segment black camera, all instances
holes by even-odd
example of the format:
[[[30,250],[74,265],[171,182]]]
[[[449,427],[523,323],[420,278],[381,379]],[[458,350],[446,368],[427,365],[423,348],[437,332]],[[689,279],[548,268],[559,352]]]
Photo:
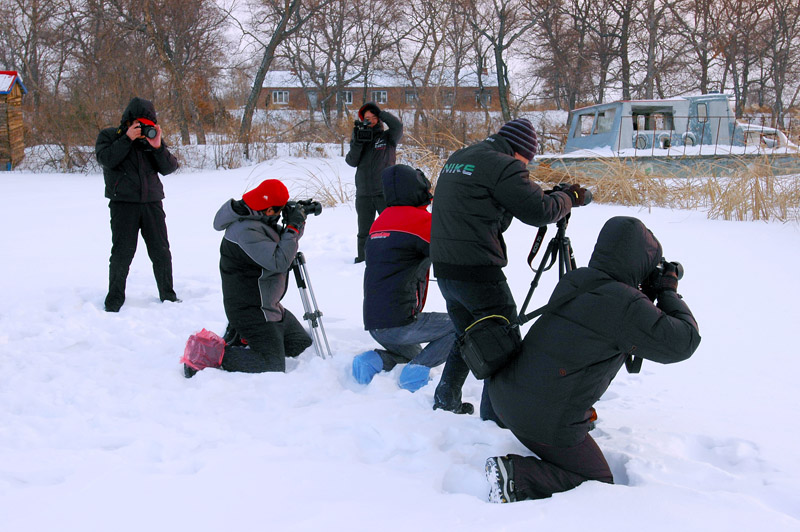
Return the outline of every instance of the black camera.
[[[140,124],[140,128],[141,134],[145,137],[149,139],[154,139],[157,135],[157,131],[155,127],[151,125],[145,124]]]
[[[684,274],[684,269],[681,263],[668,261],[662,257],[659,263],[647,279],[653,278],[657,280],[661,278],[665,272],[667,268],[674,269],[678,280],[681,280]],[[668,263],[671,266],[667,266]]]
[[[292,208],[296,207],[302,209],[307,216],[312,214],[316,216],[320,215],[322,211],[322,204],[319,202],[312,199],[307,199],[305,200],[291,201],[287,202],[286,207]]]
[[[357,142],[364,143],[371,142],[374,138],[374,130],[368,121],[363,121],[355,120],[354,123],[354,140]]]
[[[659,263],[641,284],[641,291],[650,298],[653,302],[662,288],[662,279],[665,273],[669,270],[673,270],[678,280],[682,279],[684,272],[683,266],[678,262],[673,262],[667,261],[662,257]]]
[[[572,185],[569,183],[561,183],[554,186],[552,190],[545,191],[546,193],[557,192],[568,192]],[[589,189],[585,189],[584,201],[583,206],[587,205],[592,202],[593,195]]]

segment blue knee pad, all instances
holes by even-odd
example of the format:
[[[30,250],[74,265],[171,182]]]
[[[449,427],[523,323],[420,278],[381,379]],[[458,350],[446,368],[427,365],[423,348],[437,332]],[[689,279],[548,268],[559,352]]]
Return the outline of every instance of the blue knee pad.
[[[374,349],[357,355],[353,360],[352,365],[352,374],[356,381],[361,384],[367,384],[371,382],[375,374],[379,373],[383,368],[383,362],[379,354]]]
[[[401,388],[414,392],[426,385],[430,379],[430,368],[426,366],[410,363],[408,363],[402,370],[398,380],[398,383]]]

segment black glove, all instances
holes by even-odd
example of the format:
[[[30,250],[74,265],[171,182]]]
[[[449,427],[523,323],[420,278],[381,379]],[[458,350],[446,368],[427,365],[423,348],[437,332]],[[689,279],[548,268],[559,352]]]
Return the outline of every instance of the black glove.
[[[300,232],[304,226],[306,219],[306,214],[302,207],[296,204],[287,204],[283,210],[283,223],[288,227],[295,230],[296,232]]]
[[[658,292],[669,291],[677,292],[678,283],[678,276],[677,267],[671,262],[665,262],[663,266],[663,273],[660,277],[658,285]]]
[[[669,291],[676,292],[678,285],[678,273],[677,268],[673,263],[664,261],[659,268],[653,271],[647,279],[643,282],[641,287],[642,291],[651,301],[655,301],[658,295],[665,291]]]
[[[563,191],[567,193],[572,201],[572,206],[577,207],[585,205],[588,203],[586,200],[587,189],[582,187],[577,184],[573,184]]]

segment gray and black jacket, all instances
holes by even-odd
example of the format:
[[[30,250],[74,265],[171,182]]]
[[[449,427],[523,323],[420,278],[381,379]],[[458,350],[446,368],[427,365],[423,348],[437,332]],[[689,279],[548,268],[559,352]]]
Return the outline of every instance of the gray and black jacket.
[[[370,142],[357,142],[351,139],[349,152],[344,159],[349,166],[357,168],[355,176],[356,192],[357,196],[378,196],[383,194],[381,175],[383,170],[395,164],[396,158],[396,148],[403,135],[403,126],[401,121],[394,115],[386,111],[381,111],[379,115],[380,122],[374,126],[374,139]],[[384,130],[381,122],[385,123],[389,129]]]
[[[459,150],[450,156],[440,173],[436,186],[432,212],[431,256],[435,275],[442,278],[471,281],[501,281],[505,279],[501,270],[507,263],[506,247],[502,235],[514,217],[529,225],[541,226],[558,221],[570,212],[572,204],[568,194],[560,192],[545,194],[541,187],[531,180],[525,164],[514,157],[514,152],[507,140],[498,135],[492,135],[484,141]]]
[[[493,409],[501,421],[518,436],[532,442],[562,447],[577,445],[584,439],[589,429],[591,408],[605,391],[629,354],[659,363],[672,363],[688,359],[700,344],[698,325],[686,304],[675,291],[660,292],[655,305],[637,287],[662,258],[661,245],[638,218],[616,217],[607,222],[601,233],[588,266],[569,272],[561,278],[551,297],[551,301],[573,292],[580,286],[600,280],[607,282],[542,315],[526,334],[521,354],[506,366],[485,381]]]
[[[284,309],[280,302],[286,292],[289,271],[298,249],[298,242],[302,234],[302,227],[299,233],[289,229],[281,229],[278,225],[278,216],[267,216],[251,209],[242,201],[230,199],[216,213],[213,225],[216,230],[225,232],[220,248],[220,269],[224,303],[226,314],[230,316],[260,308],[266,321],[282,321]]]
[[[98,136],[95,149],[96,157],[103,170],[105,185],[105,196],[113,201],[144,203],[160,201],[165,197],[163,187],[158,174],[167,175],[175,171],[178,167],[177,159],[170,153],[163,138],[160,149],[155,149],[144,139],[131,140],[126,134],[128,126],[137,118],[146,118],[156,123],[156,114],[153,105],[150,101],[139,98],[133,98],[124,112],[119,127],[103,129]]]

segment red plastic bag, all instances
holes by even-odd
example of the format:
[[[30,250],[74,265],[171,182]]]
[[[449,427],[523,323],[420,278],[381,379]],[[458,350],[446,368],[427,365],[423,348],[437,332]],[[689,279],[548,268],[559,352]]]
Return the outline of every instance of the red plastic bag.
[[[220,367],[226,345],[224,340],[216,334],[203,328],[202,330],[190,336],[186,344],[183,356],[180,361],[195,370],[201,370],[207,367],[217,368]]]

